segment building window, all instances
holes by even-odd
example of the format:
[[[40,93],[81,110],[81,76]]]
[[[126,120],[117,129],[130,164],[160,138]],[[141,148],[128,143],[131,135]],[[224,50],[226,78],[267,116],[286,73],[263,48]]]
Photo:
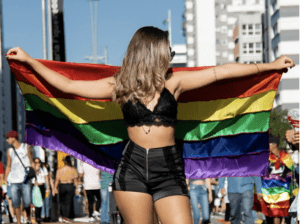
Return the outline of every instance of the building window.
[[[227,58],[228,56],[228,52],[224,51],[223,53],[222,51],[222,56],[223,58]]]
[[[260,43],[256,43],[256,49],[261,49],[262,48],[262,44]]]
[[[188,52],[188,56],[194,56],[194,49],[189,49]]]
[[[187,13],[186,16],[186,20],[189,21],[193,20],[193,14],[191,13]]]
[[[252,24],[248,24],[248,35],[253,35],[253,25]]]
[[[187,32],[193,32],[194,29],[192,28],[194,28],[193,25],[187,25]]]
[[[247,43],[244,43],[243,46],[244,49],[247,49]]]
[[[189,44],[193,44],[194,42],[194,37],[188,37],[187,40],[188,45]]]
[[[228,42],[227,43],[227,39],[223,39],[221,42],[222,45],[225,46],[226,46]]]
[[[223,34],[227,34],[227,26],[222,26],[221,29],[221,33]]]
[[[249,49],[253,49],[253,43],[249,43]]]
[[[246,24],[243,24],[242,27],[243,30],[246,30]]]
[[[220,16],[220,21],[222,22],[226,22],[227,20],[227,16],[228,15],[224,14]]]
[[[186,2],[186,8],[189,9],[193,8],[193,2]]]

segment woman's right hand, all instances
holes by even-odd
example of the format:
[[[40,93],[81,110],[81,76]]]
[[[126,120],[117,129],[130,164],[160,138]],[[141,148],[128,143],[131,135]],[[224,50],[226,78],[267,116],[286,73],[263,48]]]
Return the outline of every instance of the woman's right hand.
[[[270,63],[272,65],[273,69],[278,70],[282,70],[283,72],[287,72],[289,67],[290,68],[291,68],[295,66],[294,61],[290,58],[284,55],[281,56],[274,61]]]
[[[31,57],[24,51],[19,47],[16,47],[14,48],[9,49],[6,55],[6,58],[9,59],[17,60],[23,62],[27,62],[31,59],[33,58]]]

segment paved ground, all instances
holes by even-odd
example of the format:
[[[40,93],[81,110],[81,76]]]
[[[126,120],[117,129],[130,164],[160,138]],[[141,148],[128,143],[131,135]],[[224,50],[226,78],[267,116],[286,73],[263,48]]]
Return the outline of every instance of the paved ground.
[[[224,217],[224,215],[220,214],[216,215],[213,215],[211,218],[211,224],[223,224],[221,223],[225,224]],[[72,223],[80,224],[84,224],[88,223],[88,217],[83,217],[81,218],[76,218]],[[8,216],[4,215],[3,218],[4,223],[8,223]],[[57,224],[61,222],[52,222],[50,223],[46,223],[49,224]],[[262,217],[261,217],[258,213],[258,218],[264,218]],[[98,224],[99,224],[99,221],[93,223]]]

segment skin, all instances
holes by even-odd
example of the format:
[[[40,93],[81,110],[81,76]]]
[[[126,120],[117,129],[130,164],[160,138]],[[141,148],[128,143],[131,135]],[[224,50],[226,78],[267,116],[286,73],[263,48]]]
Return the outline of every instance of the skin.
[[[292,129],[291,130],[287,130],[285,136],[285,137],[287,141],[288,142],[296,146],[298,146],[299,149],[299,131],[296,131]]]
[[[75,183],[74,184],[76,188],[76,192],[80,193],[79,192],[78,187],[78,175],[77,170],[73,167],[65,165],[65,166],[57,170],[57,172],[55,182],[54,191],[54,195],[58,193],[58,187],[60,183],[62,184],[73,183]],[[74,172],[77,174],[73,176],[66,175],[64,175],[68,173],[72,173]],[[62,178],[62,177],[66,177],[67,178]]]
[[[7,179],[8,175],[11,170],[11,162],[12,162],[9,151],[11,150],[7,150],[7,164],[5,172],[5,182],[7,186]],[[11,138],[11,137],[6,139],[8,145],[14,146],[14,147],[17,151],[19,147],[20,149],[21,143],[15,138]],[[21,209],[19,206],[18,208],[14,208],[15,214],[16,214],[17,222],[19,224],[21,223]],[[32,158],[31,149],[30,145],[27,144],[27,152],[30,163],[33,168],[34,166],[34,164]],[[27,217],[30,217],[30,207],[28,208],[24,208],[26,211]]]
[[[119,208],[125,220],[125,223],[135,224],[146,223],[152,224],[155,219],[153,216],[155,209],[161,222],[165,224],[170,223],[175,224],[179,223],[192,224],[192,220],[190,206],[189,198],[185,196],[171,196],[160,199],[153,204],[152,196],[146,193],[134,192],[114,191],[114,195]],[[295,66],[293,60],[285,56],[282,56],[272,63],[253,65],[255,64],[226,64],[199,71],[183,71],[174,73],[163,85],[173,94],[176,101],[181,93],[208,85],[218,80],[235,78],[257,74],[259,68],[259,72],[274,70],[279,70],[286,72],[291,68]],[[23,51],[20,47],[9,49],[6,56],[7,59],[17,60],[28,64],[51,85],[63,92],[89,98],[111,98],[114,90],[115,81],[113,77],[92,81],[73,81],[46,67]],[[145,136],[144,129],[148,130],[148,126],[136,127],[127,127],[129,138],[137,144],[147,149],[167,146],[175,144],[175,130],[173,127],[155,126],[151,126],[151,132]],[[160,93],[157,92],[150,104],[154,108],[157,103]],[[149,99],[145,99],[144,102],[149,102]]]

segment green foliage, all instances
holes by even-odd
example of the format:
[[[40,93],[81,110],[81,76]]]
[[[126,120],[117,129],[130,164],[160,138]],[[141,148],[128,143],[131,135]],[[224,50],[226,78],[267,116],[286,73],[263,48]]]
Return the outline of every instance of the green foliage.
[[[280,143],[279,148],[284,149],[286,149],[287,144],[285,138],[285,134],[287,130],[292,129],[292,127],[289,123],[287,117],[288,110],[282,110],[281,107],[277,107],[271,111],[269,126],[269,133],[276,136],[280,138]]]

